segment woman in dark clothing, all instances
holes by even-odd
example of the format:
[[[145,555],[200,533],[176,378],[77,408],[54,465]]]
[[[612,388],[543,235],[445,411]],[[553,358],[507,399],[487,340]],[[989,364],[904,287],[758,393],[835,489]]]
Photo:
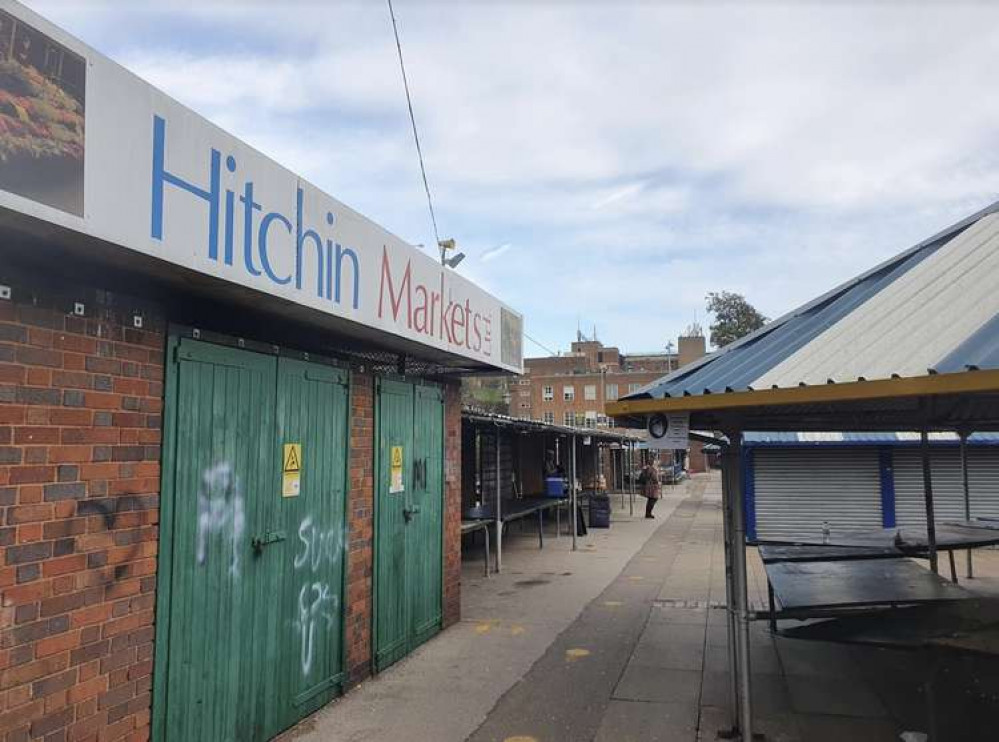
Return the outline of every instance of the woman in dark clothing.
[[[641,495],[646,498],[646,508],[645,517],[649,519],[654,518],[653,511],[656,504],[661,495],[660,473],[657,459],[645,466],[640,474],[639,481],[641,485]]]

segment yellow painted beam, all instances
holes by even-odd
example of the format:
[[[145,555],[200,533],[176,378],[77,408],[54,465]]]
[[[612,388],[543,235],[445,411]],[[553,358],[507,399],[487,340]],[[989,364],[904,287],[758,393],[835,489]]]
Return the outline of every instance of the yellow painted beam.
[[[999,370],[983,370],[900,378],[759,390],[613,402],[605,404],[606,414],[613,416],[641,415],[662,412],[690,412],[815,403],[829,403],[987,392],[999,392]]]

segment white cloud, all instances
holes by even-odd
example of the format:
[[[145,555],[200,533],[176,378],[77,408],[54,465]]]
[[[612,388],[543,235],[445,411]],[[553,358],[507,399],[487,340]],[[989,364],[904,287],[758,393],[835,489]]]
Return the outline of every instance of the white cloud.
[[[487,250],[481,254],[480,261],[483,262],[488,262],[493,260],[504,254],[510,250],[513,245],[510,243],[503,243]]]

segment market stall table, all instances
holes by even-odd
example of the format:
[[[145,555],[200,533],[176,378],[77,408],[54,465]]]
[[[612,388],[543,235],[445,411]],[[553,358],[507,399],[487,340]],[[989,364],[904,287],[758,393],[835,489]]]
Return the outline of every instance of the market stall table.
[[[499,521],[504,525],[510,522],[537,514],[539,548],[543,548],[543,513],[548,510],[555,509],[557,515],[559,506],[567,501],[563,498],[535,497],[527,497],[519,499],[506,499],[502,501],[498,517],[494,504],[490,503],[466,509],[463,514],[463,520],[484,520],[494,522]]]
[[[484,550],[485,576],[489,577],[490,545],[490,540],[489,531],[490,521],[481,519],[461,520],[461,534],[463,535],[476,532],[481,530],[484,534]]]

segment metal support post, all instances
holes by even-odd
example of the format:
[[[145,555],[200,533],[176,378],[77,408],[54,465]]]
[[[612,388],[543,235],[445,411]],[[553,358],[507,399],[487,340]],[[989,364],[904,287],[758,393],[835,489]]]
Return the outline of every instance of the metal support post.
[[[629,445],[629,514],[632,518],[634,515],[635,491],[635,479],[634,475],[635,463],[634,459],[635,445],[633,441]]]
[[[578,522],[577,484],[576,455],[576,436],[572,434],[571,439],[572,450],[571,453],[571,476],[570,481],[571,493],[571,520],[572,542],[572,550],[576,552],[577,548]]]
[[[594,458],[594,473],[593,490],[596,495],[599,491],[599,486],[601,469],[600,464],[600,452],[599,445],[595,437],[591,437],[591,442],[593,446]]]
[[[502,568],[502,536],[501,491],[501,474],[500,470],[501,462],[501,452],[500,431],[498,425],[495,430],[495,558],[496,562],[495,571],[498,575]]]
[[[732,739],[738,736],[740,715],[738,684],[738,672],[739,656],[737,651],[736,630],[736,610],[733,586],[733,567],[732,506],[731,480],[728,473],[732,465],[731,457],[727,445],[722,450],[721,459],[722,475],[721,479],[722,489],[722,506],[726,603],[729,668],[729,682],[731,717],[731,727],[720,737]]]
[[[611,474],[610,483],[608,490],[608,495],[612,494],[617,488],[617,469],[614,452],[614,449],[608,445],[607,449],[610,463]]]
[[[960,445],[960,456],[962,472],[962,476],[964,500],[964,513],[966,522],[971,520],[971,513],[968,456],[967,443],[969,435],[968,431],[963,430],[959,431]],[[972,549],[968,549],[966,555],[966,575],[968,579],[973,578],[973,554]]]
[[[927,536],[928,546],[928,555],[931,569],[935,573],[939,574],[937,552],[935,520],[929,439],[927,429],[924,425],[921,431],[921,451]]]
[[[749,742],[753,741],[753,725],[750,650],[748,583],[746,556],[746,535],[745,516],[742,498],[741,465],[742,461],[742,432],[736,431],[729,434],[728,458],[725,476],[729,483],[728,491],[731,513],[732,589],[736,612],[735,642],[737,653],[736,676],[737,680],[736,689],[739,712],[739,728],[742,740]]]

